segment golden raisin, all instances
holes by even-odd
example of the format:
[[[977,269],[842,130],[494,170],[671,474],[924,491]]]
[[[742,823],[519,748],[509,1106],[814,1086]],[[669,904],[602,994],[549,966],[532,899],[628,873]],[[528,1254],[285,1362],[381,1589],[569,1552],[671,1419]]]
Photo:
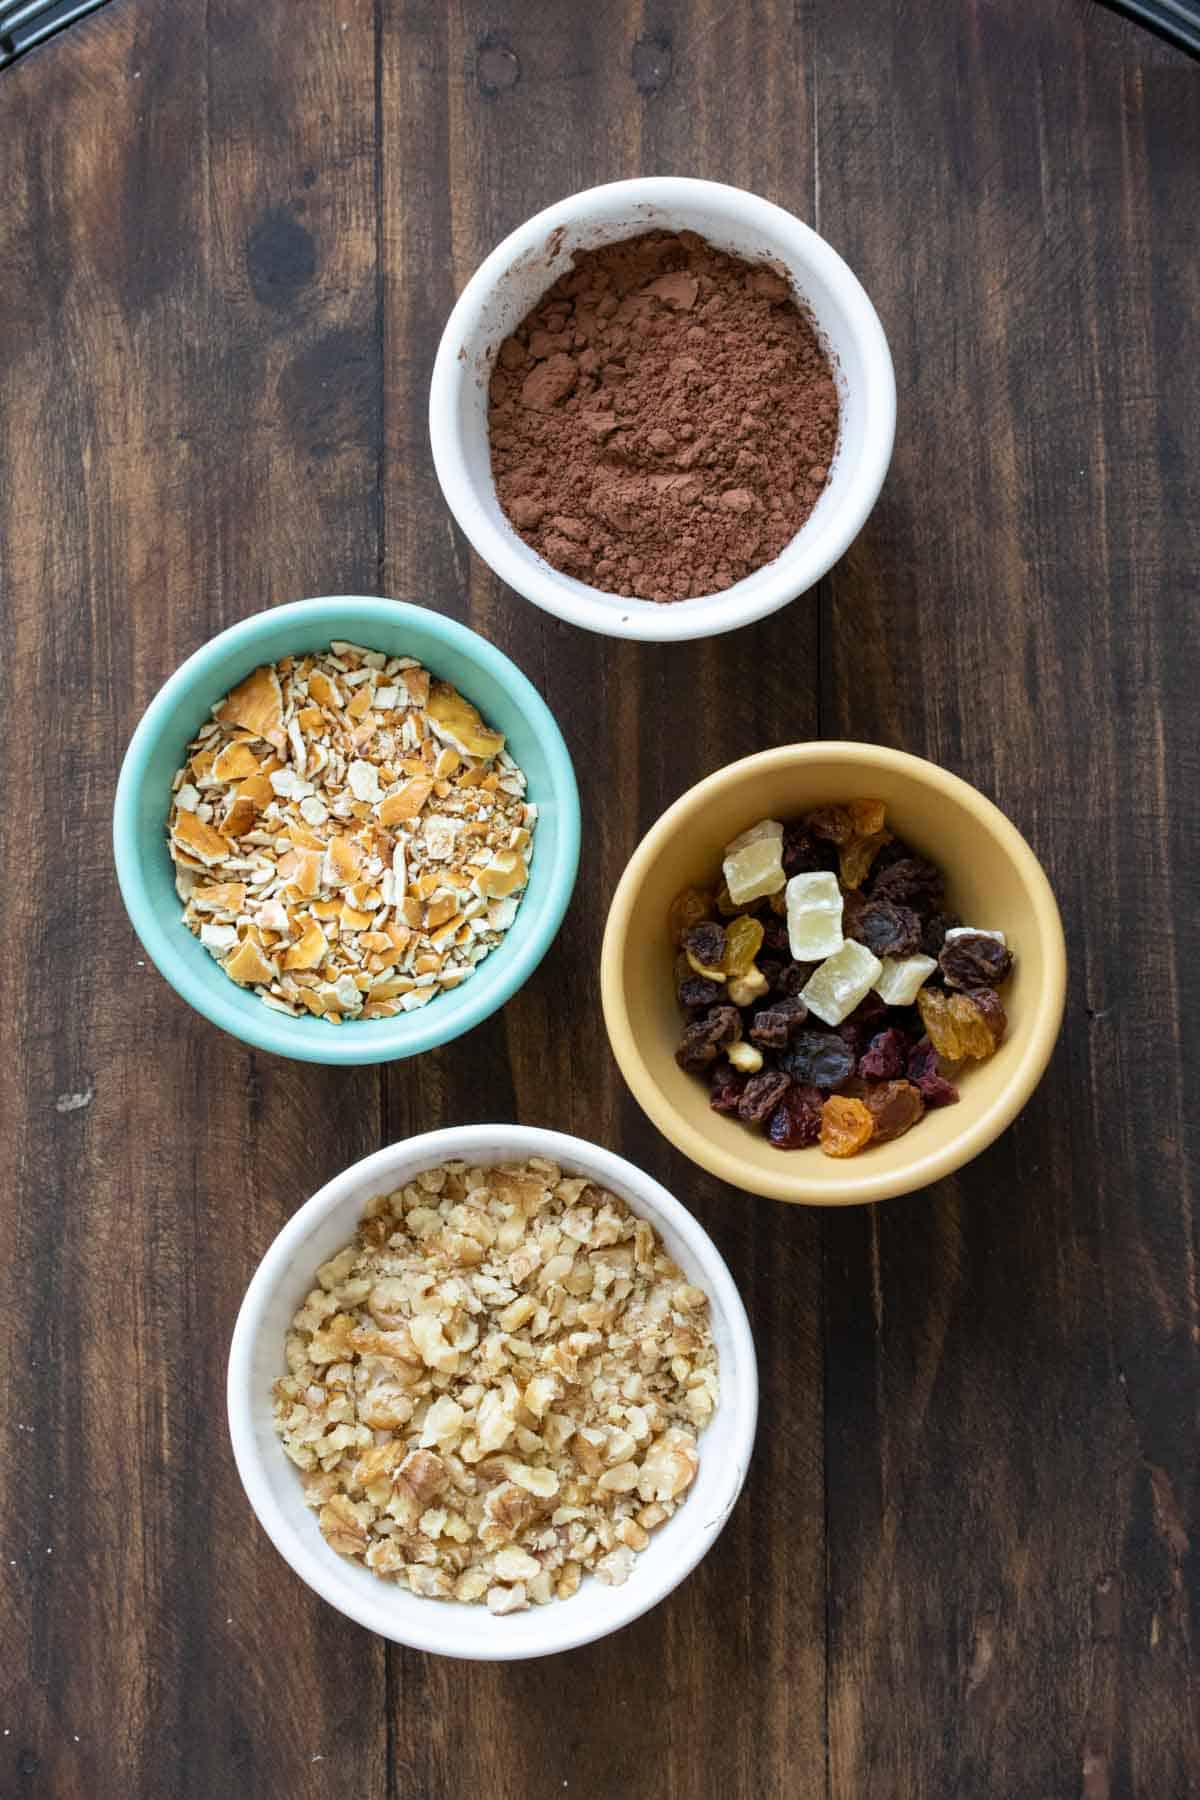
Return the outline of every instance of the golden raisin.
[[[713,897],[697,888],[687,888],[675,897],[668,911],[668,927],[672,943],[679,946],[687,932],[696,925],[712,917],[713,909]]]
[[[879,850],[892,839],[892,834],[883,829],[868,835],[854,838],[839,850],[839,874],[843,886],[852,889],[858,889],[866,877]]]
[[[874,1123],[871,1113],[863,1102],[856,1099],[833,1095],[822,1104],[819,1146],[826,1155],[839,1158],[854,1155],[864,1147],[873,1135]]]
[[[732,979],[743,977],[749,972],[762,946],[765,929],[757,919],[740,914],[733,919],[727,930],[725,953],[721,965],[726,977]]]
[[[885,817],[885,804],[882,800],[870,799],[850,801],[848,808],[852,818],[856,835],[862,837],[872,836],[883,830]]]
[[[968,1057],[981,1060],[991,1055],[1002,1040],[1007,1022],[1002,1004],[991,990],[980,990],[975,993],[949,994],[937,989],[925,988],[918,994],[917,1004],[928,1036],[937,1054],[953,1062]]]

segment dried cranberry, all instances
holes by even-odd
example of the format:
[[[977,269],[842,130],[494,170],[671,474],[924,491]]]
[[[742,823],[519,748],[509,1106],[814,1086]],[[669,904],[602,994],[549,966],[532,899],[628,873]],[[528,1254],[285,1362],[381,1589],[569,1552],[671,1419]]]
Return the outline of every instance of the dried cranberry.
[[[943,878],[939,870],[925,859],[917,856],[911,856],[886,866],[880,871],[877,863],[870,885],[870,896],[873,901],[886,901],[896,906],[910,908],[924,918],[940,907],[943,890]]]
[[[945,945],[940,952],[939,965],[948,987],[959,989],[994,988],[1006,978],[1012,966],[1012,953],[996,938],[983,933],[971,933]]]
[[[810,1031],[797,1034],[789,1048],[780,1059],[782,1067],[800,1084],[814,1086],[827,1091],[835,1088],[853,1072],[856,1060],[854,1050],[834,1033]]]
[[[818,1142],[820,1132],[822,1097],[819,1090],[812,1086],[793,1085],[772,1114],[767,1125],[767,1135],[771,1143],[781,1149],[790,1150],[813,1146]]]
[[[910,1044],[904,1033],[894,1028],[888,1028],[872,1039],[868,1048],[859,1061],[858,1074],[868,1080],[891,1081],[904,1073]]]
[[[861,912],[858,922],[863,940],[871,951],[878,957],[905,957],[914,953],[919,946],[921,935],[921,922],[916,913],[909,908],[886,901],[874,899]]]
[[[953,913],[935,912],[926,922],[922,933],[921,948],[922,953],[935,959],[939,957],[943,948],[947,931],[956,928],[961,922]]]
[[[790,1078],[783,1071],[764,1071],[748,1079],[738,1105],[738,1115],[746,1124],[761,1124],[777,1107],[791,1086]]]
[[[707,1008],[717,1002],[723,991],[722,984],[704,977],[692,974],[686,979],[680,982],[677,991],[680,1004],[686,1008]]]
[[[736,1113],[747,1078],[735,1069],[723,1058],[713,1066],[710,1078],[710,1108],[719,1113]]]
[[[939,1068],[937,1054],[928,1038],[924,1038],[910,1051],[907,1067],[907,1078],[920,1092],[927,1107],[933,1107],[956,1103],[960,1097],[957,1088],[942,1075]]]
[[[689,955],[706,968],[720,968],[726,949],[726,929],[715,922],[704,922],[689,929],[683,936],[683,948]]]
[[[785,873],[790,877],[796,874],[824,871],[830,872],[837,871],[838,861],[836,846],[826,841],[821,841],[801,824],[791,824],[785,828],[782,847],[782,859]]]

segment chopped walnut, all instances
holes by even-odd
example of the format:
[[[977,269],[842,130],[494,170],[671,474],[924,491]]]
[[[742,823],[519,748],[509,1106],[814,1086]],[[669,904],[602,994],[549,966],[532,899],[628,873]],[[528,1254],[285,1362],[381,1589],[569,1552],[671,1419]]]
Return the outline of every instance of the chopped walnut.
[[[572,1596],[587,1572],[611,1586],[627,1581],[653,1533],[684,1501],[700,1466],[697,1439],[719,1398],[718,1366],[704,1291],[685,1281],[649,1225],[615,1197],[541,1159],[518,1168],[478,1169],[458,1161],[422,1173],[405,1188],[370,1201],[356,1239],[322,1266],[285,1343],[287,1374],[275,1384],[275,1425],[330,1547],[424,1597],[487,1605],[498,1616]]]
[[[217,705],[187,750],[187,762],[174,776],[167,835],[185,922],[233,981],[250,989],[271,1009],[330,1022],[389,1017],[418,1008],[469,977],[511,926],[528,879],[537,808],[525,800],[526,779],[507,751],[503,735],[488,728],[468,700],[408,659],[336,641],[327,652],[306,654],[256,669]],[[480,1258],[468,1235],[461,1238],[464,1263]]]

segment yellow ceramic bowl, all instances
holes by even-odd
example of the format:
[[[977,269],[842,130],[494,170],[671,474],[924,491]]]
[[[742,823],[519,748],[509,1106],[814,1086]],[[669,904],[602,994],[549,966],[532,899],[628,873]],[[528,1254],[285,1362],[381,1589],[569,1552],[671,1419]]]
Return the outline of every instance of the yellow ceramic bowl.
[[[621,878],[608,915],[600,973],[605,1020],[614,1054],[634,1097],[663,1134],[692,1160],[735,1187],[789,1202],[836,1205],[882,1200],[935,1182],[967,1163],[1002,1132],[1025,1104],[1044,1071],[1062,1022],[1067,961],[1060,918],[1050,885],[1029,845],[998,809],[967,783],[923,759],[882,747],[851,742],[812,742],[773,749],[721,769],[692,788],[664,813],[639,845]],[[707,1083],[678,1069],[673,1055],[681,1031],[666,918],[671,899],[689,884],[711,889],[718,877],[723,847],[738,833],[766,816],[789,821],[818,805],[871,797],[886,801],[888,827],[945,872],[949,907],[970,924],[1005,931],[1015,966],[1002,994],[1010,1022],[1007,1037],[992,1059],[962,1069],[959,1104],[929,1111],[906,1136],[841,1161],[816,1150],[779,1151],[758,1132],[709,1109]]]

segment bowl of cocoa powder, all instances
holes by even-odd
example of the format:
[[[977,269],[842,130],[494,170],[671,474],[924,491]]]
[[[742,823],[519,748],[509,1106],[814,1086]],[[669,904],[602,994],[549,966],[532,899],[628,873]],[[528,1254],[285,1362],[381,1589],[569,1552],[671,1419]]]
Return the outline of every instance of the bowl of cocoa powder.
[[[557,203],[516,230],[486,259],[462,293],[443,333],[431,384],[430,427],[435,465],[447,504],[476,551],[512,589],[562,619],[608,635],[651,641],[711,636],[763,617],[813,587],[861,530],[886,475],[894,438],[896,382],[879,318],[859,281],[830,245],[787,211],[744,191],[702,180],[650,178],[601,186]]]

